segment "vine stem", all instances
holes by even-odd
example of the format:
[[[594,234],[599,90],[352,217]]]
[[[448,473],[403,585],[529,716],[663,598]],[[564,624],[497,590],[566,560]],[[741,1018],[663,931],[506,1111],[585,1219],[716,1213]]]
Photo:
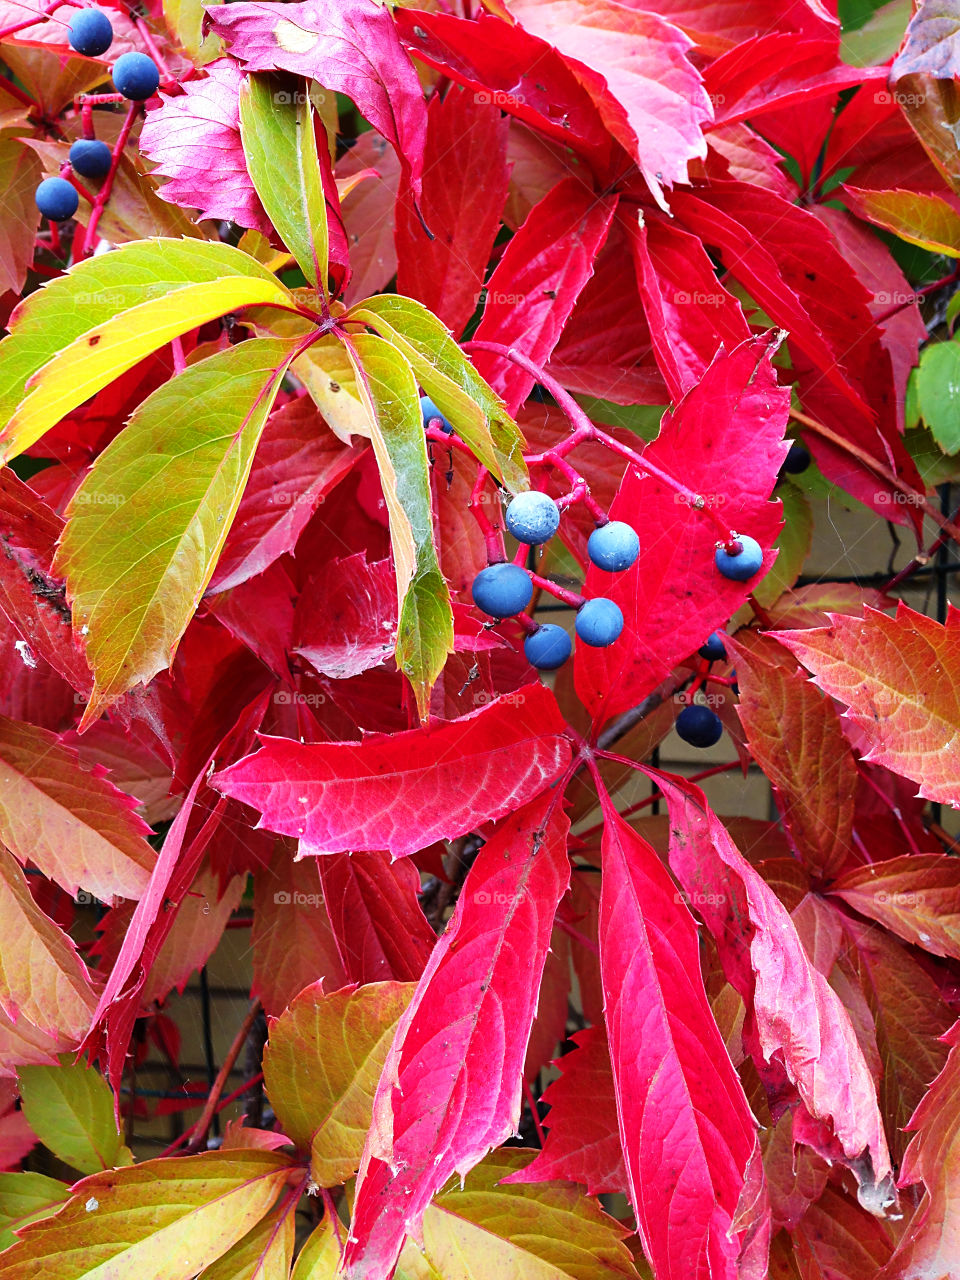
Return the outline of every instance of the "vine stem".
[[[878,325],[884,324],[907,307],[913,304],[918,298],[925,297],[955,282],[960,280],[960,263],[959,261],[953,271],[941,278],[916,289],[911,297],[892,306],[875,318],[874,323]]]
[[[71,3],[70,0],[52,0],[41,10],[32,12],[30,17],[17,23],[12,24],[0,29],[0,41],[20,31],[35,25],[47,18],[57,9]]]
[[[254,1002],[239,1029],[225,1057],[212,1086],[202,1113],[195,1126],[195,1132],[186,1148],[186,1154],[193,1154],[201,1149],[205,1141],[226,1082],[231,1072],[261,1009],[261,1003],[259,999]]]
[[[734,531],[724,524],[714,509],[707,503],[702,495],[695,493],[641,454],[595,426],[580,406],[558,381],[522,353],[503,344],[474,340],[462,344],[466,352],[484,351],[511,361],[533,377],[551,394],[574,428],[572,435],[560,445],[544,453],[527,459],[529,465],[551,460],[551,455],[565,454],[584,441],[594,441],[628,460],[648,475],[659,480],[694,509],[704,512],[718,530],[719,539],[731,555],[737,547]]]
[[[262,1071],[239,1086],[229,1094],[221,1098],[216,1107],[216,1113],[220,1112],[242,1095],[262,1082],[263,1076]],[[165,1149],[161,1153],[159,1159],[172,1154],[188,1140],[196,1129],[196,1123],[189,1127]]]
[[[131,102],[113,150],[110,169],[94,202],[91,214],[76,261],[82,261],[89,256],[96,241],[96,232],[100,219],[113,187],[122,154],[137,114],[141,106],[140,102]]]
[[[834,431],[798,410],[790,408],[790,416],[807,430],[829,442],[839,449],[856,459],[906,497],[936,523],[941,530],[955,542],[960,544],[960,527],[943,515],[924,496],[899,477],[889,468],[858,446],[846,440]]]
[[[714,766],[689,776],[685,781],[696,784],[713,776],[741,768],[740,760],[735,760],[730,762]],[[619,816],[625,818],[651,805],[661,798],[658,792],[644,798],[623,810]],[[601,821],[582,831],[576,833],[579,838],[585,840],[601,832],[605,824]],[[599,757],[626,761],[626,757],[614,756],[602,751],[597,751]],[[557,924],[563,929],[563,925],[558,917]],[[640,768],[635,762],[632,767]]]

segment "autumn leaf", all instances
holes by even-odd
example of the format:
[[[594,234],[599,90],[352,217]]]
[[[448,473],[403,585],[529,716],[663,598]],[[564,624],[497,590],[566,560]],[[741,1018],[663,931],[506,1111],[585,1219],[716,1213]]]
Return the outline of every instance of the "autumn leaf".
[[[80,727],[90,724],[121,694],[171,665],[176,647],[207,586],[240,501],[260,434],[295,347],[281,340],[254,339],[199,361],[156,391],[140,405],[124,432],[101,454],[72,499],[55,566],[66,578],[75,627],[95,676],[95,687]]]
[[[870,747],[863,759],[877,762],[919,783],[919,795],[960,807],[960,673],[960,616],[953,610],[945,626],[916,612],[901,602],[894,618],[868,607],[861,619],[830,613],[830,626],[801,632],[780,632],[775,635],[813,673],[821,690],[847,707],[846,714]]]
[[[745,632],[741,642],[735,637],[725,642],[736,667],[740,693],[737,709],[752,754],[774,786],[782,821],[801,859],[815,872],[828,877],[838,871],[851,855],[855,795],[858,778],[856,763],[833,703],[809,682],[775,643]]]
[[[960,959],[960,864],[944,854],[911,854],[851,869],[829,886],[830,894],[839,897],[861,914],[881,924],[907,942],[935,955]]]
[[[578,646],[575,661],[576,690],[598,723],[636,705],[659,685],[680,661],[695,652],[714,628],[722,627],[750,592],[751,586],[726,579],[717,572],[714,555],[719,529],[704,509],[699,510],[661,480],[630,464],[610,509],[611,518],[632,524],[640,538],[640,556],[632,567],[614,577],[591,565],[586,575],[585,594],[609,596],[621,608],[626,623],[620,639],[604,650]],[[693,477],[704,504],[719,512],[724,526],[757,539],[765,550],[764,569],[773,561],[769,551],[780,525],[778,504],[769,501],[785,449],[782,439],[787,409],[787,392],[778,386],[772,361],[779,339],[771,335],[745,342],[729,354],[718,355],[702,379],[663,420],[658,437],[645,449],[645,457],[679,483]]]
[[[65,1046],[77,1044],[88,1028],[95,999],[88,972],[77,952],[74,942],[38,907],[31,894],[24,875],[14,858],[0,845],[0,1008],[15,1025],[21,1020]]]
[[[131,1154],[124,1145],[116,1126],[113,1094],[101,1075],[89,1065],[65,1061],[55,1067],[36,1065],[22,1067],[18,1073],[23,1111],[40,1140],[59,1158],[74,1169],[86,1174],[132,1162]]]
[[[460,719],[388,736],[372,736],[361,742],[303,744],[265,736],[261,750],[214,776],[211,783],[218,789],[262,811],[262,826],[301,838],[303,846],[318,853],[385,849],[395,857],[413,853],[441,838],[456,838],[482,822],[497,820],[546,789],[562,774],[570,758],[570,746],[561,734],[563,723],[552,695],[540,683],[528,686],[508,703],[497,700]]]
[[[55,279],[26,298],[10,321],[10,334],[3,341],[3,373],[0,377],[0,419],[6,424],[0,437],[0,454],[8,460],[30,446],[65,415],[166,341],[235,308],[260,304],[290,305],[290,294],[271,273],[238,250],[217,242],[160,240],[129,243],[112,253],[82,261],[67,275]]]
[[[565,839],[568,827],[559,795],[546,794],[510,816],[483,846],[466,880],[453,917],[433,951],[389,1051],[374,1100],[373,1117],[359,1173],[350,1238],[343,1259],[349,1280],[389,1276],[407,1234],[413,1231],[432,1196],[455,1171],[463,1175],[517,1128],[520,1114],[523,1065],[556,908],[570,878]]]
[[[701,978],[696,924],[654,850],[619,816],[604,793],[603,870],[599,927],[604,1008],[620,1133],[630,1193],[644,1250],[658,1276],[676,1280],[713,1275],[736,1276],[739,1259],[750,1257],[758,1186],[754,1186],[759,1155],[753,1116],[709,1006]]]
[[[304,989],[271,1025],[263,1062],[265,1085],[284,1131],[299,1149],[310,1153],[310,1175],[319,1186],[330,1187],[348,1180],[359,1168],[376,1088],[398,1021],[413,994],[413,983],[383,982],[324,994],[320,982]]]
[[[0,1256],[0,1276],[5,1280],[27,1280],[46,1273],[61,1280],[92,1280],[106,1266],[115,1280],[190,1280],[234,1245],[267,1213],[290,1174],[290,1163],[283,1155],[255,1150],[234,1150],[224,1155],[214,1152],[179,1158],[158,1159],[93,1175],[74,1185],[72,1200],[54,1216],[26,1227],[18,1244]]]
[[[70,1189],[66,1184],[52,1177],[36,1172],[0,1173],[0,1250],[6,1250],[17,1241],[13,1233],[32,1222],[52,1215],[70,1198]]]
[[[726,976],[752,1011],[762,1061],[781,1063],[810,1115],[829,1124],[841,1152],[858,1176],[861,1202],[879,1213],[892,1200],[892,1179],[888,1151],[873,1080],[845,1007],[807,955],[788,912],[757,871],[744,858],[695,785],[659,773],[655,776],[671,812],[670,864],[715,939]]]
[[[268,234],[271,226],[248,171],[240,136],[239,94],[245,77],[234,60],[224,58],[208,64],[203,77],[187,81],[177,97],[160,92],[160,106],[148,111],[140,136],[140,149],[156,166],[154,172],[170,180],[158,188],[161,198],[188,208],[197,208],[201,217],[227,219]]]

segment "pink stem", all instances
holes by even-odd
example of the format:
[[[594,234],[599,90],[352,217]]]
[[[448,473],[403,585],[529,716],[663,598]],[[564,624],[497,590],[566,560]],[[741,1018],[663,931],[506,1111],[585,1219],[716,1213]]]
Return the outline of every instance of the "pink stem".
[[[0,29],[0,40],[32,26],[49,17],[54,11],[65,3],[69,4],[70,0],[54,0],[39,11],[34,11],[29,18],[19,22]]]
[[[485,351],[509,360],[530,374],[552,395],[575,429],[570,441],[565,442],[564,454],[581,441],[593,440],[628,460],[645,473],[659,480],[695,509],[703,511],[716,527],[722,543],[730,550],[735,539],[734,534],[702,496],[693,492],[659,467],[645,459],[640,453],[599,429],[591,422],[582,408],[554,378],[516,349],[503,344],[480,341],[472,341],[462,344],[465,351]]]
[[[555,919],[555,925],[572,938],[594,954],[598,956],[599,952],[598,945],[590,938],[558,916]]]
[[[485,467],[480,466],[469,504],[469,508],[479,526],[485,542],[487,556],[489,563],[500,563],[507,560],[501,531],[493,526],[483,509],[484,492],[489,473]]]
[[[258,1074],[221,1099],[216,1107],[216,1113],[220,1112],[250,1089],[259,1084],[263,1078],[263,1073],[259,1072]],[[161,1153],[159,1158],[163,1158],[171,1154],[188,1141],[199,1123],[199,1121],[187,1129],[171,1144]],[[196,1099],[198,1105],[204,1101],[203,1097]]]
[[[547,451],[537,459],[537,465],[551,466],[560,472],[571,486],[570,492],[559,499],[557,505],[562,508],[582,501],[597,525],[608,523],[608,516],[601,506],[591,496],[589,487],[584,477],[566,459],[561,453],[555,449]]]
[[[142,18],[134,17],[133,21],[151,56],[160,70],[166,85],[176,86],[178,82],[177,77],[173,74],[156,44],[151,33]]]
[[[183,372],[186,367],[186,362],[184,354],[182,339],[179,335],[171,339],[171,345],[173,357],[175,374],[179,374]]]
[[[105,206],[110,196],[123,151],[137,114],[141,106],[140,102],[131,102],[128,108],[127,114],[113,149],[110,169],[94,202],[91,214],[76,261],[81,261],[89,256],[96,241],[96,230]]]
[[[564,603],[568,604],[571,608],[578,609],[585,603],[586,597],[561,587],[547,579],[533,572],[528,570],[531,579],[534,585]]]

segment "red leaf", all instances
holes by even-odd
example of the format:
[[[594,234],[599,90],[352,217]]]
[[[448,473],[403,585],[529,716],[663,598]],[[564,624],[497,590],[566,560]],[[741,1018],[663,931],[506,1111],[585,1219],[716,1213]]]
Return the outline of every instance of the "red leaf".
[[[239,129],[239,92],[245,77],[234,60],[223,58],[207,65],[203,78],[186,81],[177,97],[159,93],[161,105],[148,111],[140,136],[140,149],[156,166],[155,172],[171,180],[159,187],[158,194],[170,203],[200,211],[199,217],[224,219],[269,235],[272,229],[247,169]]]
[[[420,300],[458,336],[475,310],[507,193],[509,173],[506,163],[508,120],[485,96],[454,86],[442,98],[435,94],[428,109],[427,139],[424,157],[422,212],[425,225],[435,234],[431,240],[416,215],[409,189],[402,185],[397,202],[396,242],[398,258],[397,291]]]
[[[718,528],[706,513],[678,500],[675,491],[630,465],[610,512],[612,518],[632,523],[641,538],[641,554],[633,568],[614,576],[592,567],[587,574],[585,595],[613,598],[625,614],[624,634],[609,649],[576,648],[575,670],[577,691],[598,723],[632,706],[657,687],[679,661],[693,653],[711,631],[724,624],[743,602],[752,587],[721,577],[713,560]],[[779,505],[768,502],[785,450],[782,442],[789,394],[778,386],[771,361],[778,339],[769,336],[744,342],[731,354],[718,356],[700,381],[664,419],[658,438],[646,448],[646,456],[673,477],[692,479],[707,502],[719,511],[726,526],[757,539],[765,549],[773,544],[779,528]],[[765,568],[774,558],[766,549]]]
[[[731,350],[751,336],[739,302],[723,288],[699,239],[663,219],[651,218],[637,226],[624,218],[634,257],[637,279],[657,359],[672,400],[677,401],[698,382],[719,350]]]
[[[653,13],[602,0],[517,0],[509,8],[522,26],[558,49],[591,95],[609,131],[635,161],[655,199],[665,207],[661,187],[689,182],[688,163],[707,154],[702,128],[714,115],[700,75],[686,55],[692,43],[680,30]]]
[[[348,979],[342,965],[314,859],[296,860],[296,843],[280,837],[275,843],[274,854],[269,867],[258,870],[254,879],[254,917],[251,940],[253,955],[253,978],[252,993],[259,996],[267,1013],[277,1017],[305,987],[322,980],[324,992],[329,993],[345,985]]]
[[[882,1275],[883,1280],[944,1280],[956,1274],[958,1250],[956,1206],[960,1188],[958,1161],[960,1140],[960,1022],[956,1022],[942,1039],[950,1046],[949,1058],[911,1118],[908,1128],[915,1133],[902,1163],[899,1186],[924,1183],[925,1193],[894,1255]]]
[[[61,580],[53,578],[51,570],[54,551],[64,522],[6,466],[0,472],[0,607],[29,649],[29,655],[21,648],[23,657],[38,655],[65,678],[79,694],[87,695],[92,687],[92,677],[82,653],[73,643],[70,614]]]
[[[454,1172],[467,1173],[486,1153],[516,1131],[520,1117],[523,1062],[557,905],[569,881],[566,841],[568,826],[559,794],[544,795],[503,822],[481,851],[465,882],[453,918],[440,939],[397,1030],[374,1100],[374,1116],[359,1174],[350,1237],[343,1257],[348,1280],[387,1280],[408,1232],[415,1230],[430,1199]]]
[[[653,346],[634,272],[624,270],[624,262],[630,251],[629,238],[619,218],[612,220],[608,236],[595,261],[593,274],[583,287],[546,368],[569,390],[607,399],[619,404],[665,404],[670,397],[653,357]]]
[[[417,901],[421,876],[408,860],[391,863],[384,852],[335,854],[315,860],[321,888],[346,980],[362,984],[387,980],[418,981],[437,939]]]
[[[531,1163],[503,1181],[524,1183],[554,1180],[570,1180],[583,1183],[590,1195],[619,1192],[628,1195],[627,1177],[620,1142],[615,1091],[606,1037],[602,1027],[593,1027],[571,1036],[577,1047],[556,1061],[562,1075],[547,1087],[541,1098],[551,1109],[544,1123],[549,1130],[544,1148]]]
[[[349,678],[389,660],[394,655],[397,626],[397,597],[396,578],[391,559],[368,564],[364,552],[343,559],[334,559],[315,577],[308,580],[298,602],[294,623],[294,649],[322,675],[337,679]]]
[[[732,639],[726,645],[737,670],[740,693],[738,711],[753,756],[773,785],[784,826],[797,853],[806,866],[820,876],[829,877],[837,873],[850,856],[857,776],[856,763],[833,702],[818,690],[774,642],[744,631],[742,642]]]
[[[478,93],[505,112],[530,124],[533,128],[590,159],[596,171],[602,172],[611,160],[612,142],[596,107],[564,59],[543,40],[484,12],[476,22],[451,15],[398,7],[395,20],[403,42],[424,62]]]
[[[800,40],[792,33],[765,32],[733,49],[712,63],[704,74],[705,87],[716,107],[717,123],[727,123],[760,116],[766,111],[798,106],[805,107],[819,96],[834,95],[839,91],[874,80],[886,84],[885,68],[852,67],[839,61],[836,38]],[[763,133],[763,119],[758,124]]]
[[[535,207],[511,241],[488,282],[485,307],[474,339],[511,345],[538,364],[547,362],[581,291],[592,274],[594,260],[604,240],[616,206],[616,199],[599,197],[575,177],[567,177]],[[510,412],[514,414],[529,394],[535,379],[528,373],[500,357],[478,351],[472,358],[477,368],[503,397]]]
[[[552,694],[542,685],[534,683],[506,701],[499,700],[457,720],[386,736],[370,736],[361,742],[304,744],[267,736],[260,751],[215,775],[211,783],[218,789],[262,811],[262,826],[300,837],[308,851],[329,852],[385,849],[395,857],[413,853],[439,839],[460,836],[484,821],[495,820],[543,791],[563,773],[570,758],[570,746],[562,734],[563,722]]]
[[[732,46],[738,46],[752,37],[777,29],[812,35],[823,35],[840,31],[837,19],[816,0],[685,0],[646,0],[646,7],[675,23],[690,34],[704,50],[714,55]]]
[[[960,673],[960,612],[951,608],[946,627],[900,603],[894,619],[867,607],[862,619],[830,614],[830,626],[801,632],[777,633],[777,637],[814,675],[821,690],[848,706],[847,715],[870,748],[865,757],[920,783],[920,796],[954,805],[960,804],[960,749],[957,742],[960,717],[957,690]]]
[[[715,183],[700,193],[675,192],[671,207],[683,224],[720,252],[725,265],[773,320],[789,331],[789,343],[801,398],[808,412],[897,473],[922,492],[924,486],[898,435],[892,369],[868,305],[870,297],[817,217],[766,190],[740,183]],[[810,432],[808,444],[828,477],[884,516],[899,523],[913,524],[918,514],[859,461]],[[851,329],[861,335],[857,343],[850,344]]]
[[[261,572],[282,555],[293,550],[303,529],[327,494],[344,478],[363,451],[363,445],[345,447],[329,429],[310,398],[304,395],[274,411],[267,420],[241,502],[207,592],[211,594],[231,588]]]
[[[304,0],[293,4],[247,1],[207,8],[212,30],[227,40],[232,54],[250,71],[285,70],[316,79],[326,90],[343,93],[352,100],[368,121],[395,149],[418,197],[427,117],[420,85],[409,58],[401,47],[390,10],[369,0]]]
[[[727,977],[752,1011],[763,1063],[781,1062],[811,1116],[831,1125],[841,1154],[858,1175],[861,1202],[880,1212],[891,1197],[890,1162],[873,1080],[847,1014],[838,997],[808,958],[789,913],[758,873],[745,860],[696,787],[677,778],[655,774],[669,806],[671,824],[670,863],[690,900],[694,902],[716,941]]]
[[[351,276],[342,296],[347,307],[383,290],[396,273],[397,261],[394,240],[394,213],[400,174],[400,164],[395,151],[373,130],[361,134],[347,152],[336,162],[336,179],[348,178],[370,167],[379,175],[376,181],[360,181],[341,199],[341,214],[349,246]]]
[[[751,1222],[764,1198],[754,1180],[761,1173],[754,1119],[708,1004],[701,976],[696,924],[654,850],[622,819],[604,793],[603,873],[600,906],[600,946],[606,1022],[616,1095],[620,1137],[643,1249],[660,1280],[731,1280],[751,1272],[740,1268],[741,1255],[751,1250]],[[760,1220],[755,1244],[763,1253],[764,1231]]]
[[[830,885],[829,892],[838,896],[862,915],[876,921],[906,941],[936,955],[960,960],[960,865],[944,854],[911,854],[854,868]]]

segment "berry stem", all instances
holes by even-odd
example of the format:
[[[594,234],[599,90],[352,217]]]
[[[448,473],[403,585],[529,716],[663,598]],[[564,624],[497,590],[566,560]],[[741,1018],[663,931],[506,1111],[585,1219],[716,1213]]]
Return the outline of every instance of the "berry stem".
[[[585,602],[585,597],[574,592],[568,590],[533,572],[528,570],[529,575],[534,586],[558,599],[572,608],[579,609]]]
[[[160,69],[165,85],[175,86],[178,84],[178,79],[170,69],[162,53],[158,48],[148,27],[141,17],[131,15],[134,23],[145,44],[150,55]]]
[[[25,106],[36,111],[38,105],[28,94],[21,89],[8,78],[2,78],[3,91],[8,94]]]
[[[554,378],[520,352],[503,344],[481,341],[470,341],[462,344],[466,352],[485,351],[509,360],[535,378],[552,396],[574,428],[571,438],[543,454],[527,459],[529,465],[546,459],[560,450],[565,454],[584,441],[593,440],[631,462],[646,474],[659,480],[695,509],[703,511],[716,527],[723,543],[729,547],[734,535],[701,495],[695,493],[636,451],[595,426],[582,408]]]
[[[485,467],[480,466],[469,504],[469,508],[481,531],[484,538],[488,563],[500,563],[506,561],[506,555],[502,532],[493,526],[484,510],[485,488],[489,473]]]
[[[123,151],[141,104],[133,101],[129,107],[123,124],[113,149],[110,169],[93,204],[91,215],[82,240],[79,253],[75,255],[75,261],[82,261],[90,255],[96,242],[96,232],[102,213],[111,193]]]
[[[527,459],[528,465],[551,466],[560,472],[571,486],[569,493],[557,500],[557,504],[561,509],[582,501],[597,525],[608,523],[608,515],[591,495],[589,487],[585,479],[565,457],[554,448],[538,456],[535,460]]]

